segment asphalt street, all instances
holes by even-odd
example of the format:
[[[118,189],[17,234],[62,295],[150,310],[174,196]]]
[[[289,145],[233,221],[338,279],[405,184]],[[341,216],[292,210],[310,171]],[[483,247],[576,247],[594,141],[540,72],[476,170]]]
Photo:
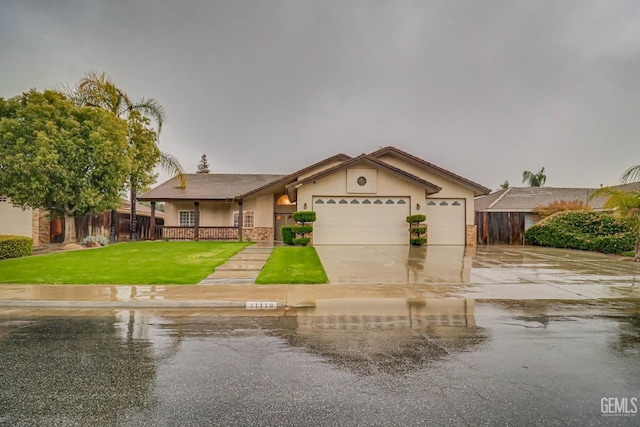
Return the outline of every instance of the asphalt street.
[[[0,425],[122,425],[126,426],[271,425],[640,425],[640,386],[640,303],[636,300],[596,301],[486,301],[456,300],[436,303],[374,304],[356,308],[342,304],[272,313],[267,311],[163,310],[4,309],[0,314]]]

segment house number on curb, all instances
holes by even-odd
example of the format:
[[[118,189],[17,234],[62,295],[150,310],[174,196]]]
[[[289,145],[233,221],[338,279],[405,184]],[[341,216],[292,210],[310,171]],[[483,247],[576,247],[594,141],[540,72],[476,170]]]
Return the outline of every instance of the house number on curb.
[[[277,309],[277,302],[252,301],[247,301],[246,304],[246,309]]]

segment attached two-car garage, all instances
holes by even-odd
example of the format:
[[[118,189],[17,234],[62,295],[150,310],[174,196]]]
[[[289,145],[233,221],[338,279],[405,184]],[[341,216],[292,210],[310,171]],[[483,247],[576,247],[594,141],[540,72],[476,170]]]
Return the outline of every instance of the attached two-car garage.
[[[382,245],[408,245],[408,225],[405,220],[410,213],[410,197],[385,197],[315,196],[313,200],[313,209],[317,214],[317,219],[314,225],[314,244],[320,245],[325,244]],[[428,226],[428,244],[437,245],[444,245],[448,244],[465,245],[465,199],[426,199],[423,204]]]
[[[406,197],[362,197],[333,196],[329,197],[313,197],[313,207],[318,216],[314,226],[314,244],[348,244],[362,245],[372,244],[389,245],[408,244],[408,235],[406,217],[410,212],[410,199]]]

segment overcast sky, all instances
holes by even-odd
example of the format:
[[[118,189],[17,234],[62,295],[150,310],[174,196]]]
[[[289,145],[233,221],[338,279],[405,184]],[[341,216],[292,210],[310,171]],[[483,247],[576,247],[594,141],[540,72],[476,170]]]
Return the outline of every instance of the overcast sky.
[[[201,155],[206,152],[213,172],[288,173],[340,152],[355,156],[390,144],[495,190],[507,178],[513,187],[521,184],[522,171],[546,168],[548,186],[594,186],[617,183],[625,168],[640,163],[640,1],[540,1],[344,1],[293,1],[45,0],[3,0],[0,4],[0,97],[12,97],[32,87],[42,90],[63,83],[75,84],[88,70],[106,71],[131,97],[155,97],[167,110],[168,120],[160,138],[161,149],[175,155],[189,172],[193,172]]]

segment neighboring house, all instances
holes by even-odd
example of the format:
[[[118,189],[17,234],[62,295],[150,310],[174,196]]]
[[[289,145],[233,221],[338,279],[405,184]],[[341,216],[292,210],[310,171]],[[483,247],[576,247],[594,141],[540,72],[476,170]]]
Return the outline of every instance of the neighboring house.
[[[64,238],[64,218],[50,219],[45,211],[28,209],[24,210],[13,205],[9,197],[0,195],[0,235],[15,235],[31,237],[35,246],[51,243],[61,243]],[[103,214],[95,216],[87,215],[76,217],[76,233],[78,241],[89,235],[98,235],[109,236],[110,211]],[[129,215],[130,205],[129,201],[123,200],[117,211],[117,218],[118,240],[127,240],[129,236]],[[137,204],[137,210],[138,228],[141,235],[145,237],[149,237],[151,211],[150,207]],[[157,223],[163,224],[164,213],[159,211],[155,215]]]
[[[524,244],[524,231],[541,219],[541,218],[533,213],[536,208],[555,202],[564,201],[570,202],[579,200],[594,210],[603,210],[607,197],[590,198],[597,189],[591,188],[564,188],[542,187],[512,187],[475,198],[475,206],[476,224],[478,228],[478,244]],[[633,189],[636,183],[613,187],[619,189]]]
[[[176,177],[140,196],[137,200],[153,202],[165,202],[165,225],[162,230],[162,238],[237,239],[272,242],[281,240],[281,226],[293,224],[292,213],[296,211],[317,211],[317,220],[314,224],[313,244],[408,244],[408,226],[405,220],[407,215],[420,213],[427,214],[428,244],[476,245],[476,227],[474,223],[474,197],[491,192],[483,186],[393,147],[386,147],[372,153],[353,157],[343,154],[338,154],[288,175],[240,174],[189,174],[186,188],[179,188]]]

